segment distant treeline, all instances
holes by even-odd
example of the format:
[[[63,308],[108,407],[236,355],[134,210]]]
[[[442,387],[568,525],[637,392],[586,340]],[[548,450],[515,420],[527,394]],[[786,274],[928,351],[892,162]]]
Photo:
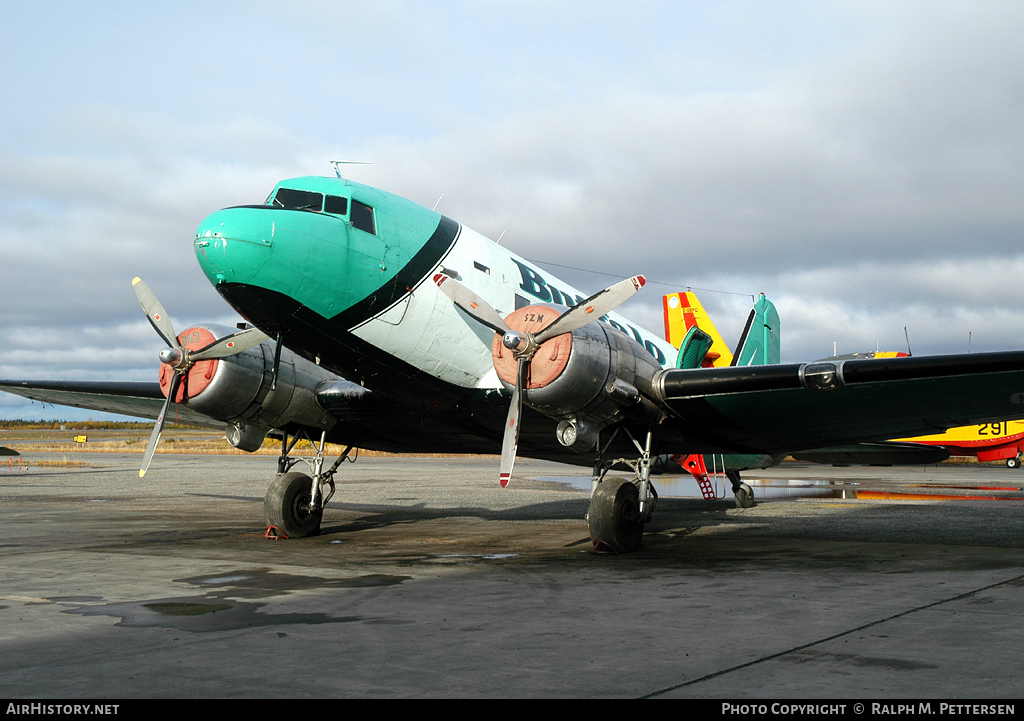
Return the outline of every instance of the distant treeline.
[[[136,421],[96,421],[92,420],[84,421],[50,420],[6,420],[0,419],[0,430],[27,429],[59,430],[63,427],[67,429],[98,430],[121,430],[152,429],[154,422]],[[165,428],[188,429],[200,427],[181,424],[167,423]]]

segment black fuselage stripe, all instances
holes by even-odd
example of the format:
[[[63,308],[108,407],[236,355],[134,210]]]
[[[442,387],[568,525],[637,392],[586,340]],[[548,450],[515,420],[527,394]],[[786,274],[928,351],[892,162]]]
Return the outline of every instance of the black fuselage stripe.
[[[452,250],[460,234],[461,226],[456,222],[442,215],[438,227],[424,245],[393,278],[361,301],[333,317],[331,321],[337,325],[350,330],[359,326],[391,308],[425,280],[429,274]]]

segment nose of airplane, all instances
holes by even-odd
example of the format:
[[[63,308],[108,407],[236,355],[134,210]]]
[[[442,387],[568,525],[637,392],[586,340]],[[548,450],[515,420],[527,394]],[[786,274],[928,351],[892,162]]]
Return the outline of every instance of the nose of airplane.
[[[217,285],[224,283],[250,283],[266,262],[274,241],[275,226],[270,210],[260,207],[237,207],[217,211],[205,218],[198,227],[194,243],[194,249],[201,268],[212,284]]]

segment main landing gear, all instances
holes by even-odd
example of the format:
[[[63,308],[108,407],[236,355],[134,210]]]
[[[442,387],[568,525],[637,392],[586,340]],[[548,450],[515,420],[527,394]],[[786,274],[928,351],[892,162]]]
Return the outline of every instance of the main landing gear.
[[[268,532],[276,531],[278,537],[299,538],[317,535],[320,531],[323,509],[335,492],[333,477],[341,463],[349,457],[352,446],[348,446],[328,470],[323,472],[325,441],[326,432],[322,433],[318,445],[303,430],[289,440],[287,432],[282,439],[282,453],[278,460],[278,475],[269,488],[265,497],[264,506]],[[290,458],[289,454],[299,439],[308,439],[316,454],[311,458],[303,457]],[[290,468],[301,460],[309,466],[310,474],[290,472]]]
[[[591,538],[596,552],[625,553],[641,549],[645,524],[649,523],[659,496],[650,480],[652,464],[651,441],[652,433],[648,431],[645,444],[641,445],[624,426],[620,426],[606,446],[598,453],[592,478],[592,494],[587,516]],[[620,458],[609,461],[604,461],[604,453],[621,430],[627,434],[640,453],[638,460]],[[749,508],[755,505],[753,489],[741,480],[739,471],[726,470],[725,474],[730,480],[737,508]],[[671,457],[697,479],[703,490],[711,487],[703,455],[693,455],[685,457]],[[634,478],[617,478],[604,480],[609,469],[618,464],[626,464],[634,470]],[[712,491],[710,498],[716,497]]]
[[[650,454],[652,433],[648,431],[645,445],[641,446],[628,430],[623,428],[641,454],[639,460],[621,459],[603,463],[603,452],[598,455],[594,469],[592,494],[587,516],[590,535],[596,552],[615,553],[625,553],[641,549],[644,526],[651,519],[657,500],[657,493],[650,479],[652,458]],[[604,476],[610,468],[620,462],[629,465],[634,471],[635,479],[619,478],[604,480]]]

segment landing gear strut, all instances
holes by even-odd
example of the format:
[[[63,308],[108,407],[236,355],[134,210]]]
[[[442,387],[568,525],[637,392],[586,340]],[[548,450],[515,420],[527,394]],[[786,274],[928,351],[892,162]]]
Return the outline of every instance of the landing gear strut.
[[[333,477],[341,463],[349,457],[352,446],[348,446],[328,470],[323,471],[326,432],[321,433],[319,444],[313,441],[303,430],[289,441],[287,432],[282,439],[282,452],[278,460],[278,475],[269,488],[265,497],[264,506],[268,530],[272,528],[289,538],[299,538],[318,535],[324,507],[336,491]],[[290,458],[289,454],[298,440],[303,437],[310,442],[315,452],[312,458],[300,457]],[[290,468],[301,460],[309,466],[310,474],[290,472]],[[330,491],[324,494],[325,487]]]

